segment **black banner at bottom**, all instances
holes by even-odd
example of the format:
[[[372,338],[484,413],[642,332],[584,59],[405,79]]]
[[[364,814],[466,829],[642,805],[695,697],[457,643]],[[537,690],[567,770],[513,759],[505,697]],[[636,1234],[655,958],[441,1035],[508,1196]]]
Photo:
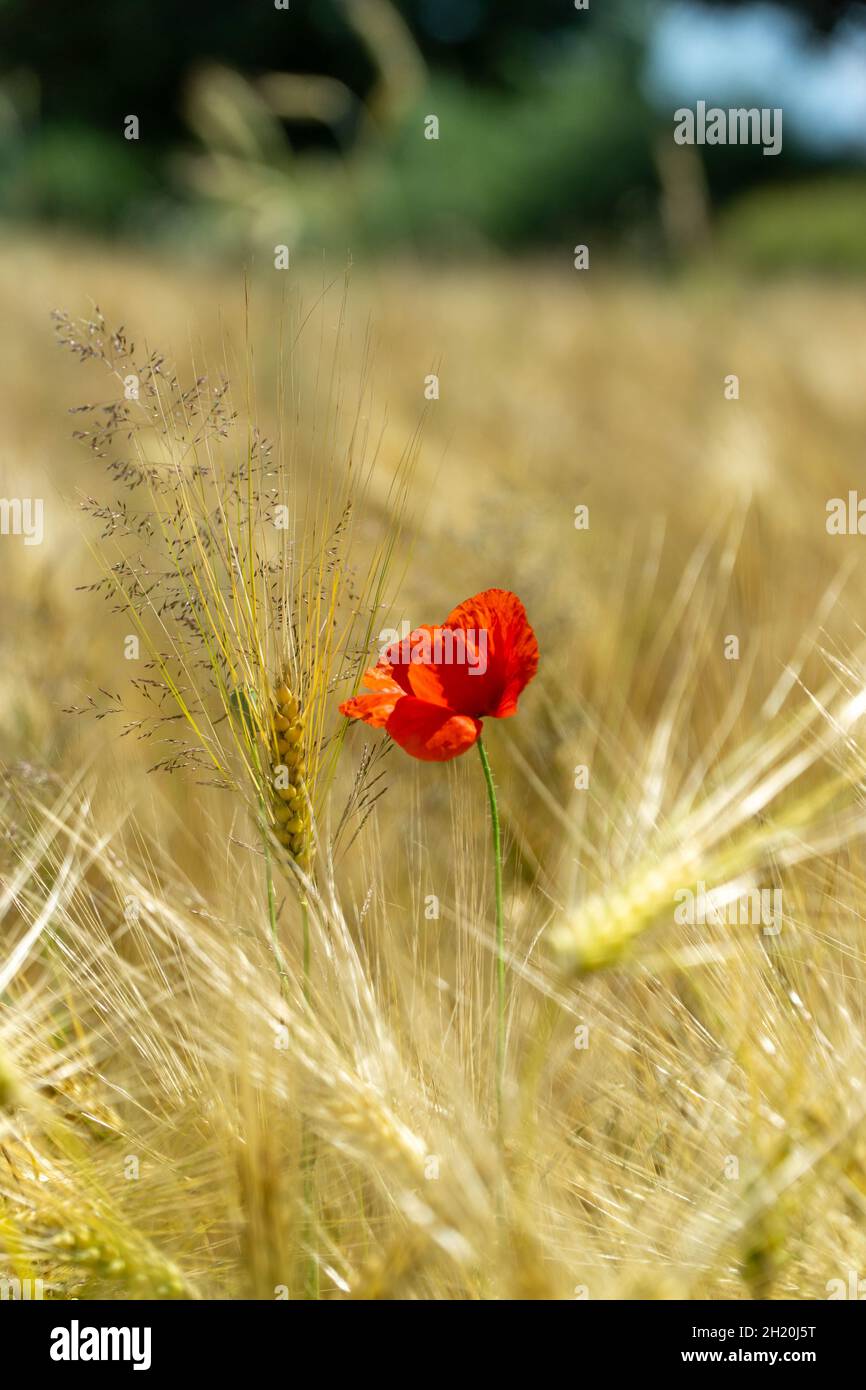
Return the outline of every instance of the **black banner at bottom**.
[[[459,1344],[442,1345],[442,1311],[427,1325],[428,1313],[402,1311],[398,1323],[374,1310],[287,1302],[110,1303],[41,1302],[24,1300],[0,1302],[0,1322],[9,1348],[14,1347],[27,1367],[60,1382],[71,1377],[98,1378],[103,1370],[157,1378],[187,1372],[221,1377],[269,1365],[290,1366],[300,1354],[306,1366],[315,1359],[330,1378],[344,1365],[350,1375],[381,1364],[383,1335],[392,1344],[410,1336],[407,1362],[389,1367],[388,1373],[410,1374],[420,1361],[431,1372],[441,1355],[444,1369],[468,1372],[474,1359],[487,1377],[499,1357],[506,1366],[519,1345],[521,1358],[550,1355],[535,1335],[528,1342],[519,1323],[526,1317],[526,1331],[565,1334],[570,1340],[558,1343],[557,1360],[572,1361],[576,1371],[586,1356],[612,1372],[647,1371],[665,1375],[675,1368],[694,1373],[708,1367],[809,1367],[824,1375],[857,1360],[865,1327],[857,1310],[834,1301],[777,1303],[576,1302],[556,1305],[509,1305],[508,1323],[496,1332],[497,1306],[472,1311],[474,1336],[466,1337],[465,1311],[459,1316]],[[425,1324],[435,1333],[436,1341],[423,1341]],[[337,1329],[350,1330],[351,1336],[334,1338]]]

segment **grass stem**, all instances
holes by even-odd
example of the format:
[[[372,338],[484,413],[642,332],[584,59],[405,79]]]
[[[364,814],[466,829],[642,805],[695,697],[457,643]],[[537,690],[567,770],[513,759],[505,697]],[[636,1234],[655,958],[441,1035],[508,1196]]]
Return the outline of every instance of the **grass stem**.
[[[304,1245],[309,1250],[305,1280],[305,1296],[311,1300],[318,1300],[320,1295],[319,1276],[319,1267],[314,1246],[316,1221],[315,1202],[315,1176],[316,1154],[315,1137],[308,1125],[307,1119],[302,1117],[302,1151],[304,1222]],[[302,919],[303,943],[303,990],[305,1002],[310,1005],[310,983],[311,947],[308,899],[303,895],[300,900]]]

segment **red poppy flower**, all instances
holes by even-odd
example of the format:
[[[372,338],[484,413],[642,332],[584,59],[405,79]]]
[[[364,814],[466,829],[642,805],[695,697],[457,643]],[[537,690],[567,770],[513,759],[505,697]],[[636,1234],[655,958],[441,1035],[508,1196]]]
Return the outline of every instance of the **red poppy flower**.
[[[363,684],[373,693],[356,696],[340,706],[341,713],[386,731],[410,755],[426,761],[446,761],[463,753],[480,738],[483,717],[508,718],[516,712],[518,696],[538,670],[538,644],[521,602],[511,591],[489,589],[457,606],[440,627],[422,626],[391,646],[376,666],[365,673]]]

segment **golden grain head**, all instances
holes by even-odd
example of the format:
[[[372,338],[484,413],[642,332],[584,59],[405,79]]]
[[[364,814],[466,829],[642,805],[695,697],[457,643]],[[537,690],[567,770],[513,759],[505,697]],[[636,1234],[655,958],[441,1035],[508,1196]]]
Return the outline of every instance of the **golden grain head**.
[[[271,763],[271,812],[275,825],[274,832],[278,841],[300,867],[306,870],[309,866],[311,854],[306,767],[302,747],[305,734],[305,723],[299,702],[287,683],[283,681],[277,684],[274,694],[276,708],[273,717],[275,733],[275,757]]]

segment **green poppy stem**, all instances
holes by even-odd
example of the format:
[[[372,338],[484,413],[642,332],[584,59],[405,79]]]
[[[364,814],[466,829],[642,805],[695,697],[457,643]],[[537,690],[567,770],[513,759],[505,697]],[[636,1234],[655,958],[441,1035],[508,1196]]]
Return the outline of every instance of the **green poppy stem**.
[[[506,969],[504,931],[501,838],[501,830],[495,786],[489,761],[481,737],[477,744],[486,783],[492,823],[495,876],[496,934],[497,1006],[496,1055],[496,1081],[497,1115],[500,1131],[502,1122],[506,1040]]]

